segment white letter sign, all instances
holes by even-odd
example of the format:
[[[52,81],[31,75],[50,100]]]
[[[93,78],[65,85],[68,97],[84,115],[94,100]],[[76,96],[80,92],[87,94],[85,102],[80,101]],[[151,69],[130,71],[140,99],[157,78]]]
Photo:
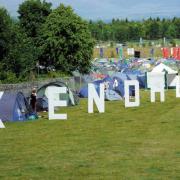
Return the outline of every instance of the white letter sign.
[[[180,77],[178,75],[176,79],[177,80],[176,83],[176,97],[179,98],[180,96]]]
[[[88,84],[88,113],[92,113],[94,112],[93,109],[93,103],[94,101],[100,113],[104,113],[105,109],[104,96],[104,84],[100,84],[100,97],[99,97],[93,84],[89,83],[91,84]]]
[[[59,95],[65,93],[63,94],[67,93],[67,88],[65,87],[48,87],[48,106],[49,120],[66,120],[67,118],[67,114],[55,114],[54,109],[56,107],[58,107],[67,106],[67,102],[65,101],[60,100],[60,97],[58,101],[57,97],[57,93]]]
[[[0,120],[0,128],[5,128],[5,127],[1,119]],[[4,92],[0,92],[0,100],[2,97]]]
[[[165,75],[162,71],[162,73],[147,73],[149,80],[149,87],[151,90],[151,102],[155,102],[155,93],[158,92],[160,93],[160,101],[163,102],[165,101],[165,94],[164,90],[165,84]]]
[[[125,107],[136,107],[140,105],[140,101],[139,90],[139,82],[136,80],[125,80]],[[130,101],[129,92],[129,90],[130,86],[134,86],[135,92],[135,101],[133,102]]]

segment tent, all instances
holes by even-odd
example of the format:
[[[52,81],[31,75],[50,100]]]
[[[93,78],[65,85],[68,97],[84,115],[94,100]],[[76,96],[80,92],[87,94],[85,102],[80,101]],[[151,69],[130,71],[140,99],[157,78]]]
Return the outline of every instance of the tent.
[[[122,100],[122,97],[115,91],[110,89],[106,91],[105,94],[105,100],[111,101]]]
[[[139,83],[140,88],[147,88],[146,82],[147,84],[146,79],[146,75],[144,74],[139,75],[137,76]]]
[[[120,97],[124,97],[125,92],[124,91],[124,81],[127,80],[128,80],[128,78],[126,74],[124,73],[117,72],[113,74],[112,77],[113,79],[117,79],[118,83],[118,87],[116,88],[116,92],[117,92],[122,96]]]
[[[79,92],[79,97],[83,98],[87,98],[88,96],[88,85],[87,85],[83,87],[82,87]],[[95,85],[94,86],[98,94],[99,94],[100,87],[99,89],[99,87],[102,82],[103,84],[103,80],[98,80],[91,83]]]
[[[48,111],[48,99],[45,97],[42,98],[42,97],[38,98],[37,99],[36,106],[36,110],[39,112],[44,111]]]
[[[58,81],[54,82],[52,82],[44,85],[37,90],[37,103],[36,107],[37,111],[43,111],[48,109],[48,105],[47,90],[48,87],[66,87],[67,89],[67,93],[63,94],[60,94],[58,98],[62,100],[66,100],[67,101],[67,105],[69,106],[73,105],[77,105],[79,103],[79,99],[78,96],[75,95],[69,88],[65,83]]]
[[[108,99],[112,99],[114,98],[118,100],[123,98],[121,97],[124,97],[124,82],[125,80],[129,80],[126,74],[124,73],[117,72],[115,73],[110,77],[108,76],[102,80],[98,80],[91,83],[93,83],[98,94],[99,94],[99,91],[100,83],[103,83],[108,82],[109,86],[108,90],[110,91],[107,93],[110,93],[109,95],[107,94],[107,101]],[[88,96],[88,85],[85,86],[80,89],[79,96],[83,98],[87,98]],[[118,83],[118,85],[114,90],[113,88],[113,84],[115,79],[117,79]],[[133,88],[130,88],[130,95],[132,95],[134,90]]]
[[[169,74],[175,74],[179,73],[166,65],[162,63],[161,63],[159,64],[153,68],[154,69],[150,72],[156,73],[167,72]]]
[[[131,71],[133,72],[129,72],[125,75],[127,75],[128,80],[138,80],[140,88],[145,88],[146,86],[146,77],[145,73],[141,73],[139,70],[139,72],[137,71],[135,72]]]
[[[115,90],[111,89],[110,85],[109,88],[109,89],[105,91],[105,100],[112,101],[118,100],[122,100],[122,98]],[[79,96],[82,98],[88,98],[88,85],[82,88],[81,89],[79,93]],[[99,94],[100,90],[100,83],[104,83],[103,81],[98,83],[97,82],[93,82],[93,83],[97,93]]]
[[[23,93],[20,92],[14,93],[6,91],[2,94],[0,101],[0,119],[3,121],[21,121],[28,120],[29,117],[32,113],[31,107],[29,105],[27,100],[23,94]]]
[[[136,74],[131,73],[127,73],[127,76],[128,80],[138,80],[138,75]]]
[[[165,74],[165,80],[166,78],[165,84],[166,82],[165,86],[170,87],[174,87],[176,86],[177,76],[178,72],[174,70],[166,65],[162,63],[158,64],[156,67],[155,66],[151,72],[154,73],[160,73],[164,72]]]

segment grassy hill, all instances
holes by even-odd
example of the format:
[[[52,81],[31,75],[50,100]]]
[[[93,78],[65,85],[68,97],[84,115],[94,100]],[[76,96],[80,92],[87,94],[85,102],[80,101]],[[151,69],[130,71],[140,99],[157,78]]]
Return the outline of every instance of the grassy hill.
[[[43,113],[42,118],[36,121],[32,121],[15,123],[5,123],[7,129],[0,129],[0,179],[78,179],[129,179],[136,180],[145,179],[149,180],[168,179],[180,179],[180,99],[175,98],[175,90],[166,91],[166,100],[164,104],[159,102],[153,103],[149,103],[149,91],[141,91],[141,106],[138,108],[124,108],[124,102],[119,101],[115,102],[106,102],[106,113],[102,114],[96,112],[92,114],[87,114],[87,100],[81,100],[79,106],[61,109],[60,112],[67,112],[68,116],[68,121],[48,121],[47,117],[47,113]]]

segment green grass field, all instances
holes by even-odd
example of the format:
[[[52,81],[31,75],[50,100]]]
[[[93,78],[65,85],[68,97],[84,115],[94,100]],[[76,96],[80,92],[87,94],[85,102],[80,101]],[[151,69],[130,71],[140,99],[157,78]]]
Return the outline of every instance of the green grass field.
[[[68,121],[48,121],[46,113],[42,114],[43,118],[36,121],[32,121],[15,123],[5,123],[6,129],[0,129],[0,179],[55,179],[74,179],[81,180],[88,179],[92,180],[97,179],[114,179],[151,180],[180,179],[180,99],[175,98],[175,90],[166,91],[166,99],[165,103],[155,102],[157,103],[150,103],[149,98],[149,91],[141,91],[141,106],[138,108],[124,108],[124,102],[119,101],[115,102],[106,102],[106,113],[102,114],[97,113],[91,114],[87,114],[87,100],[80,100],[80,106],[64,108],[59,112],[67,112],[68,116]]]

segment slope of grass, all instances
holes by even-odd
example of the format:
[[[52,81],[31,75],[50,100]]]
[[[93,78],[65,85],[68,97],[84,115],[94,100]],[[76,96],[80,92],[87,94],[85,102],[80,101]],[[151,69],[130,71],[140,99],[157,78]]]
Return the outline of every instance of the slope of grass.
[[[0,179],[88,179],[130,179],[134,180],[171,179],[180,179],[180,99],[175,98],[175,90],[166,92],[166,100],[164,104],[159,102],[153,103],[149,103],[149,91],[141,91],[141,106],[138,108],[124,108],[124,102],[119,101],[115,102],[106,102],[106,113],[100,115],[96,109],[94,114],[87,114],[87,100],[81,100],[79,106],[61,109],[60,112],[67,112],[68,116],[68,121],[48,121],[46,113],[42,114],[44,117],[36,121],[13,123],[5,123],[6,129],[0,129]]]

